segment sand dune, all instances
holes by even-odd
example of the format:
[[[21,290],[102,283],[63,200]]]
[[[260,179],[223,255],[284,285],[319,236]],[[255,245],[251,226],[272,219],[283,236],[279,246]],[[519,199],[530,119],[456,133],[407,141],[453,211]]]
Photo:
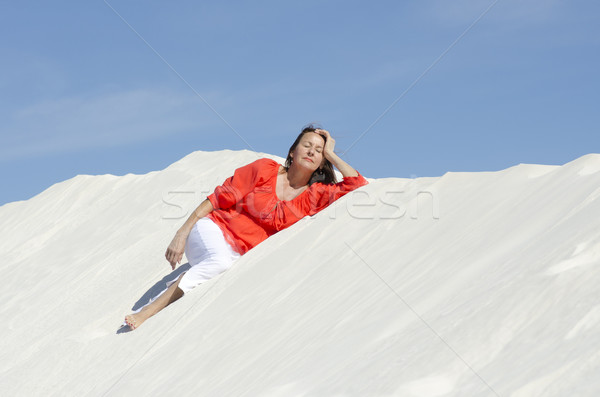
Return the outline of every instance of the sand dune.
[[[55,185],[30,200],[0,206],[0,262],[3,286],[0,290],[0,394],[4,396],[123,396],[127,395],[256,396],[596,396],[600,394],[600,162],[599,154],[590,154],[562,166],[521,164],[498,172],[448,173],[440,177],[409,179],[396,178],[370,179],[370,184],[350,194],[322,212],[275,235],[246,254],[229,271],[199,287],[133,332],[117,334],[124,315],[144,303],[172,274],[163,254],[173,235],[194,207],[236,168],[260,157],[281,158],[247,151],[194,152],[164,170],[143,175],[82,175]]]

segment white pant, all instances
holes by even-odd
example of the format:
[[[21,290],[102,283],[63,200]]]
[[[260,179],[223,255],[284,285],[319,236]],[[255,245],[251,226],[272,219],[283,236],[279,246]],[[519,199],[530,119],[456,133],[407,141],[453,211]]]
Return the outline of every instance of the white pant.
[[[179,287],[184,293],[189,291],[198,285],[216,276],[230,268],[234,261],[240,257],[240,254],[233,250],[230,244],[226,242],[225,238],[220,228],[209,217],[203,217],[195,224],[188,237],[185,249],[185,254],[191,267],[181,278]]]
[[[133,313],[139,312],[144,307],[153,302],[167,290],[177,279],[181,279],[178,287],[185,293],[189,291],[198,285],[214,277],[230,268],[234,261],[241,256],[227,243],[221,230],[210,218],[204,217],[199,220],[194,226],[188,237],[186,244],[185,251],[186,256],[191,267],[189,270],[173,280],[167,282],[165,287],[160,293],[153,297],[144,305],[133,311]]]

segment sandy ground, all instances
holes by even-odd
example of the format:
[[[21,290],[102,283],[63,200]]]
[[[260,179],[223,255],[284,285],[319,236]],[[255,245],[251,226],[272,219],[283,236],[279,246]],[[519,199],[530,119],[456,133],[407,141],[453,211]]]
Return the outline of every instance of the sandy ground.
[[[141,175],[79,176],[55,185],[30,200],[0,206],[0,263],[3,286],[0,290],[0,394],[6,396],[116,396],[136,395],[231,396],[516,396],[598,396],[600,390],[600,155],[590,154],[562,166],[520,165],[498,172],[448,173],[440,177],[370,179],[370,184],[343,198],[314,217],[303,220],[265,241],[240,259],[229,271],[202,285],[131,333],[117,333],[124,315],[143,304],[183,267],[173,273],[163,254],[175,232],[199,202],[238,167],[261,157],[282,158],[245,151],[195,152],[162,171]]]

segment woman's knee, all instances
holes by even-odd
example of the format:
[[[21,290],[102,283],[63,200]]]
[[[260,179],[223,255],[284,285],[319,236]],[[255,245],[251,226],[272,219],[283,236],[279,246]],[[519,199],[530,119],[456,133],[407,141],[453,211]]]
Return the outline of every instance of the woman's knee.
[[[220,274],[226,271],[231,267],[232,263],[227,261],[216,261],[212,267],[215,274],[215,275]]]
[[[226,271],[231,267],[231,263],[224,261],[212,261],[208,262],[202,262],[194,266],[187,272],[191,274],[186,277],[196,280],[201,280],[198,282],[203,282],[208,280]]]

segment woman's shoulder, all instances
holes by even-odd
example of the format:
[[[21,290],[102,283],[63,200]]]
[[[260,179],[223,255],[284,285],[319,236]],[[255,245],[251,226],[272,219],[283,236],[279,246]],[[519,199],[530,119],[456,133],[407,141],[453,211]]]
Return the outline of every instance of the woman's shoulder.
[[[281,166],[277,161],[267,158],[260,158],[250,163],[243,167],[249,170],[256,176],[263,177],[267,177],[273,174],[276,170],[279,171]]]
[[[310,194],[315,194],[322,193],[327,189],[334,185],[334,183],[333,183],[313,182],[315,183],[310,184],[307,189],[308,190]]]
[[[248,164],[248,165],[252,165],[258,167],[269,167],[267,166],[273,167],[281,165],[276,161],[269,158],[260,158],[256,160]]]

